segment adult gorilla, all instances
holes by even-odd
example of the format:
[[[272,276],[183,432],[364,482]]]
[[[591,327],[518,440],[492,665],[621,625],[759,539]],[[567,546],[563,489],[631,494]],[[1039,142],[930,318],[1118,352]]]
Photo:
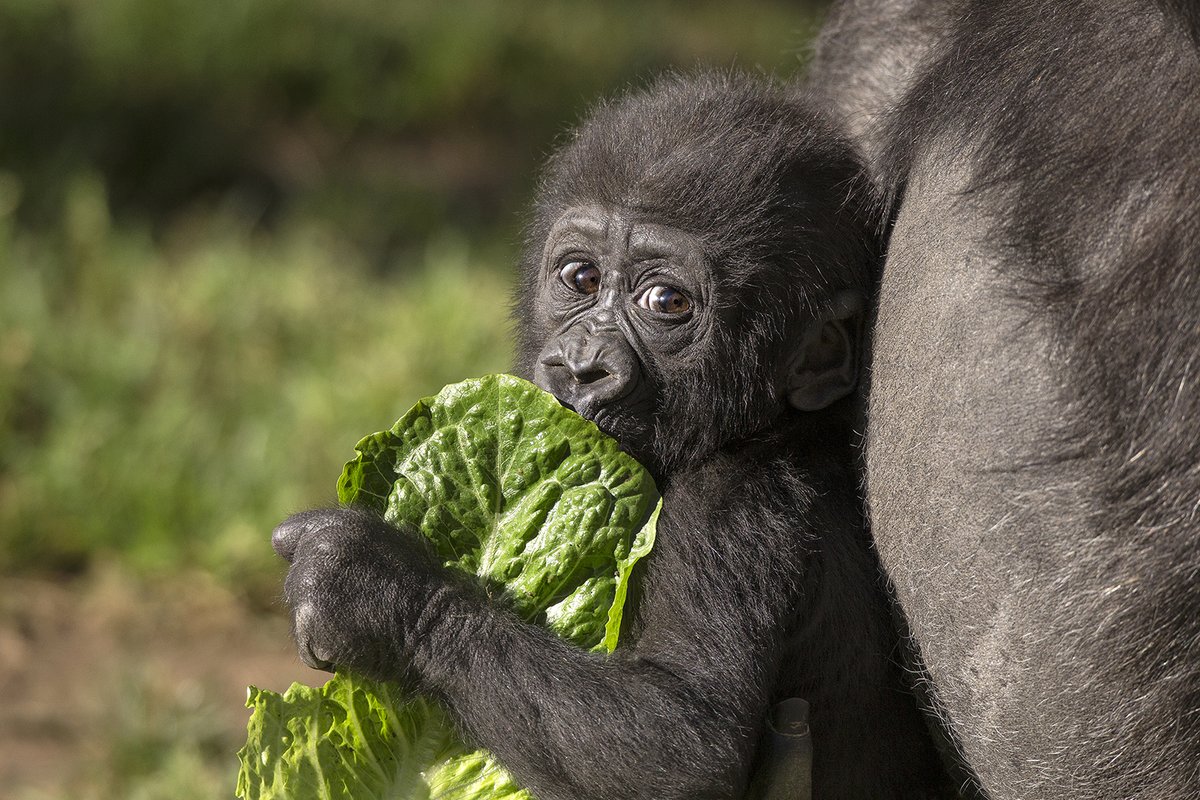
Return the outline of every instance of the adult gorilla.
[[[1075,0],[1055,3],[853,0],[836,7],[819,44],[811,81],[828,89],[852,126],[893,206],[894,223],[880,290],[867,447],[868,498],[878,547],[926,667],[931,693],[983,794],[996,798],[1194,798],[1200,796],[1200,222],[1200,62],[1195,5],[1137,0]]]

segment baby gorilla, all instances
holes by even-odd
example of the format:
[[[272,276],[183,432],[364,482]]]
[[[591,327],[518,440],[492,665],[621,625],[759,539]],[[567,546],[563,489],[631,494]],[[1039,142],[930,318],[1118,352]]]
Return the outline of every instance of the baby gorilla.
[[[355,509],[312,511],[287,520],[273,536],[277,551],[292,564],[285,588],[301,657],[313,666],[345,665],[380,677],[415,680],[444,701],[470,739],[492,751],[541,800],[592,798],[736,798],[745,793],[765,721],[774,703],[793,696],[809,700],[814,747],[813,794],[820,799],[901,797],[930,787],[939,773],[920,715],[893,659],[898,642],[859,507],[854,434],[857,337],[876,247],[856,155],[806,98],[748,78],[722,75],[663,79],[650,89],[599,108],[549,165],[530,229],[519,307],[519,370],[607,431],[653,471],[664,496],[655,549],[640,571],[620,647],[610,656],[582,651],[520,621],[431,559],[416,538]]]

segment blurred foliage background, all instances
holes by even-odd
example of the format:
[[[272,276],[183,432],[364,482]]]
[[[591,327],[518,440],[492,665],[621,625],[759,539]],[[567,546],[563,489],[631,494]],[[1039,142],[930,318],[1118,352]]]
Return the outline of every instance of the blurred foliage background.
[[[820,3],[516,0],[0,0],[0,693],[54,678],[43,640],[70,620],[108,617],[149,633],[122,656],[123,678],[92,711],[114,745],[96,747],[88,724],[41,719],[54,708],[0,715],[0,745],[52,732],[88,777],[22,787],[21,764],[40,763],[19,747],[0,747],[0,775],[19,797],[228,797],[239,730],[213,717],[212,700],[183,680],[155,689],[141,666],[155,659],[138,649],[175,642],[127,616],[178,613],[175,630],[198,612],[173,603],[181,591],[222,597],[222,636],[275,615],[281,570],[268,545],[270,527],[291,511],[332,500],[335,479],[359,436],[386,427],[419,397],[461,378],[505,369],[509,358],[508,295],[521,221],[542,158],[594,101],[669,68],[717,65],[788,75],[798,70],[824,9]],[[55,598],[32,608],[43,590]]]

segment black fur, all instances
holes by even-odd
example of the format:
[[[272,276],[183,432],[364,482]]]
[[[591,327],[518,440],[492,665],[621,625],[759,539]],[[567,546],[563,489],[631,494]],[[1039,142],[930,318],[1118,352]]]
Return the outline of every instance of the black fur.
[[[924,657],[933,694],[981,793],[998,798],[1187,798],[1200,796],[1200,425],[1200,62],[1195,2],[1126,0],[1111,2],[862,2],[837,7],[819,49],[811,81],[837,103],[872,157],[871,172],[890,196],[895,224],[882,279],[868,443],[868,501],[879,550]]]
[[[519,297],[520,368],[589,413],[654,468],[665,498],[655,550],[640,573],[629,626],[615,655],[582,652],[515,618],[433,564],[414,538],[351,510],[313,512],[287,520],[276,532],[276,548],[292,563],[286,590],[302,655],[311,663],[348,665],[389,678],[408,674],[442,697],[469,737],[486,747],[540,798],[733,798],[743,796],[768,708],[779,699],[800,695],[812,703],[815,796],[822,798],[893,798],[932,787],[939,774],[923,723],[894,658],[896,636],[859,510],[851,396],[812,413],[794,411],[785,392],[820,374],[839,381],[854,335],[852,299],[868,291],[874,231],[860,198],[861,178],[854,152],[808,99],[743,77],[667,78],[648,90],[600,107],[551,164],[536,209]],[[649,315],[637,305],[645,281],[671,281],[693,293],[691,316]],[[603,288],[593,295],[574,290],[559,272],[583,261],[605,271]],[[553,248],[565,214],[592,233],[567,232],[574,244],[562,258]],[[637,251],[637,237],[650,231],[658,238],[653,253]],[[797,373],[793,353],[808,354]]]

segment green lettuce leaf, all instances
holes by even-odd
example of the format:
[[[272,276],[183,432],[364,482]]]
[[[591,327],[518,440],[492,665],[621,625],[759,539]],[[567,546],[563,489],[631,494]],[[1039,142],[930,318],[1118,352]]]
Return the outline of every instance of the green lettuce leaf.
[[[423,399],[389,430],[360,440],[338,483],[339,500],[374,508],[391,522],[416,528],[431,540],[447,566],[470,573],[526,620],[543,625],[578,646],[610,653],[617,643],[630,573],[653,544],[658,494],[648,473],[589,421],[560,406],[552,396],[514,376],[494,375],[445,387],[436,397]],[[341,672],[320,689],[295,684],[283,695],[250,687],[247,706],[252,709],[236,792],[243,800],[370,800],[532,800],[486,752],[472,749],[460,741],[446,712],[436,702],[408,693],[401,687]]]

